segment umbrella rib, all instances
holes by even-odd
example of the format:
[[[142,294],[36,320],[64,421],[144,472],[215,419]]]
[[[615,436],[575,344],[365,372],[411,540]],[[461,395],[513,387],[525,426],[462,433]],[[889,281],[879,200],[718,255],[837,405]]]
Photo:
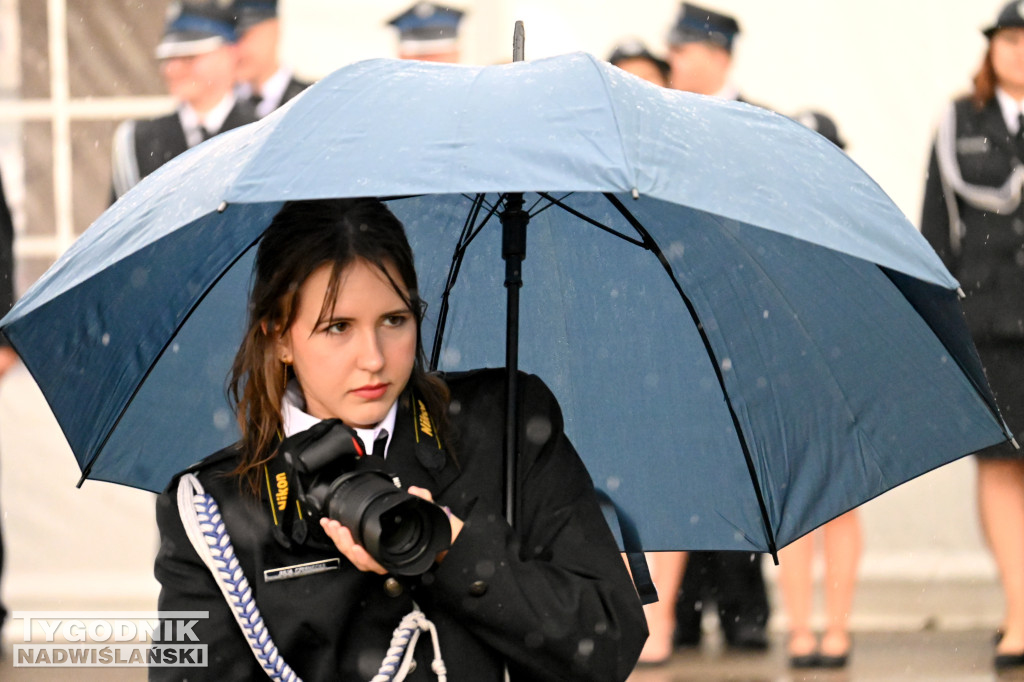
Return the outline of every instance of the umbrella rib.
[[[580,219],[602,230],[618,237],[628,242],[640,247],[650,249],[651,240],[642,241],[622,233],[601,223],[569,206],[562,201],[553,197],[546,193],[542,192],[538,194],[543,197],[553,204]],[[633,217],[626,212],[627,221]],[[643,235],[646,234],[640,230],[637,230]],[[625,209],[621,207],[620,212]],[[633,225],[635,229],[637,225]]]
[[[480,194],[472,195],[463,193],[461,196],[472,201],[479,201],[483,207],[493,211],[497,209],[487,202],[484,194]],[[499,195],[499,201],[501,196]]]
[[[538,194],[538,199],[526,210],[530,215],[531,219],[536,216],[552,207],[554,204],[550,202],[542,208],[534,212],[534,209],[547,197],[543,194]],[[575,192],[568,192],[559,200],[563,201]]]
[[[676,278],[669,263],[656,243],[637,218],[612,193],[604,193],[605,197],[642,237],[644,241],[643,246],[656,255],[683,301],[698,331],[707,353],[710,358],[743,453],[759,507],[767,537],[769,550],[775,564],[778,565],[777,549],[775,537],[771,525],[753,461],[739,421],[725,386],[720,366],[695,308]]]
[[[96,449],[94,455],[85,466],[76,487],[81,487],[88,478],[94,465],[117,427],[155,367],[182,328],[202,302],[215,286],[260,239],[263,235],[262,231],[252,242],[235,257],[229,263],[196,300],[174,329],[173,333],[169,335],[166,342],[157,354],[136,386],[131,395],[125,402],[112,426],[107,432],[102,441]]]
[[[487,204],[483,193],[476,195],[473,199],[473,204],[468,214],[453,253],[438,315],[432,347],[429,367],[431,371],[437,370],[449,306],[450,293],[456,282],[466,250],[470,244],[497,210],[498,206],[488,206],[489,210],[483,221],[474,229],[474,225],[482,207]]]

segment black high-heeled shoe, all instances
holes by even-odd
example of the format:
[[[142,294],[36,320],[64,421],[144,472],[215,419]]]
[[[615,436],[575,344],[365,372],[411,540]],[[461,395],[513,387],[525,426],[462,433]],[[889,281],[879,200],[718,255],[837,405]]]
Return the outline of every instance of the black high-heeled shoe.
[[[807,653],[799,654],[789,654],[789,667],[796,669],[805,669],[817,667],[819,662],[819,654],[817,646],[817,640],[815,635],[815,644],[813,649]],[[787,641],[787,649],[792,643],[793,635],[791,632]]]
[[[820,654],[818,658],[818,667],[822,668],[835,669],[843,668],[847,665],[850,651],[848,650],[847,652],[840,655],[830,655]]]
[[[800,655],[793,655],[789,657],[789,666],[794,669],[805,669],[818,667],[820,657],[817,652],[812,652],[812,653]]]
[[[994,666],[996,670],[1004,670],[1024,666],[1024,652],[1019,652],[1021,653],[1003,654],[996,653],[994,660]]]
[[[853,645],[852,639],[847,635],[847,646],[845,651],[840,654],[830,654],[820,653],[818,667],[830,669],[838,669],[846,667]]]

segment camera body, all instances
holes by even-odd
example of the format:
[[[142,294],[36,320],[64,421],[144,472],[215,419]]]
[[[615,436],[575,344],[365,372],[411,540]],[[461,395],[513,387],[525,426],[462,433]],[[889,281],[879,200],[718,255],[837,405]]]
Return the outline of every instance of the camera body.
[[[287,465],[295,473],[296,493],[304,516],[313,520],[325,517],[336,520],[350,530],[356,543],[361,545],[389,572],[399,575],[419,575],[429,569],[438,553],[449,548],[451,540],[451,526],[445,511],[433,503],[410,494],[400,488],[396,480],[382,469],[384,457],[364,457],[364,448],[357,435],[339,419],[324,420],[306,431],[291,437],[282,443],[282,455]]]

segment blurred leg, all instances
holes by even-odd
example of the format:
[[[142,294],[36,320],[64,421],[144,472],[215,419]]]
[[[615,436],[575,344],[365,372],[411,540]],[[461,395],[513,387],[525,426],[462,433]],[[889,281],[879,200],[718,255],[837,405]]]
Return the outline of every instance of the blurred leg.
[[[714,597],[711,593],[714,585],[712,578],[713,564],[710,560],[712,552],[702,551],[687,552],[681,587],[675,609],[675,625],[673,642],[675,647],[688,646],[698,646],[702,638],[702,620],[705,607],[708,603],[714,603]]]
[[[712,553],[716,568],[713,575],[716,588],[715,593],[722,630],[728,646],[743,649],[764,650],[768,645],[765,628],[769,615],[769,608],[762,569],[762,558],[760,554],[742,551],[720,551]]]
[[[657,663],[667,660],[672,652],[672,639],[675,622],[675,608],[686,560],[686,552],[655,552],[646,554],[651,570],[651,576],[658,593],[659,601],[644,606],[645,613],[650,634],[641,653],[639,661],[647,663]]]
[[[809,533],[778,551],[779,561],[778,584],[787,618],[789,631],[787,652],[790,657],[811,655],[815,650],[817,642],[811,627],[811,621],[813,605],[813,583],[812,564],[814,544],[813,533]]]
[[[850,648],[848,624],[856,586],[858,566],[862,550],[862,535],[860,519],[856,510],[852,510],[824,525],[825,593],[826,628],[821,647],[822,654],[828,656],[839,656],[847,654]]]
[[[980,517],[985,536],[998,568],[1005,599],[1005,613],[1002,629],[1004,635],[997,648],[997,653],[1014,654],[1024,652],[1024,460],[990,459],[978,458],[978,497]]]

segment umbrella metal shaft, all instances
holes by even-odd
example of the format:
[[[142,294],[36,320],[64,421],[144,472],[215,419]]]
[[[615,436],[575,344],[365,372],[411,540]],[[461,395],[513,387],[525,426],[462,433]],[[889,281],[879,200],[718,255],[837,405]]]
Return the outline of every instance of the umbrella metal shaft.
[[[520,192],[507,195],[504,209],[500,215],[502,230],[502,256],[506,263],[505,286],[507,290],[506,323],[506,425],[504,462],[505,466],[505,479],[504,502],[506,519],[513,528],[517,518],[516,493],[518,448],[518,349],[519,327],[519,296],[522,285],[522,263],[526,255],[526,229],[530,216],[523,208],[523,196]]]

